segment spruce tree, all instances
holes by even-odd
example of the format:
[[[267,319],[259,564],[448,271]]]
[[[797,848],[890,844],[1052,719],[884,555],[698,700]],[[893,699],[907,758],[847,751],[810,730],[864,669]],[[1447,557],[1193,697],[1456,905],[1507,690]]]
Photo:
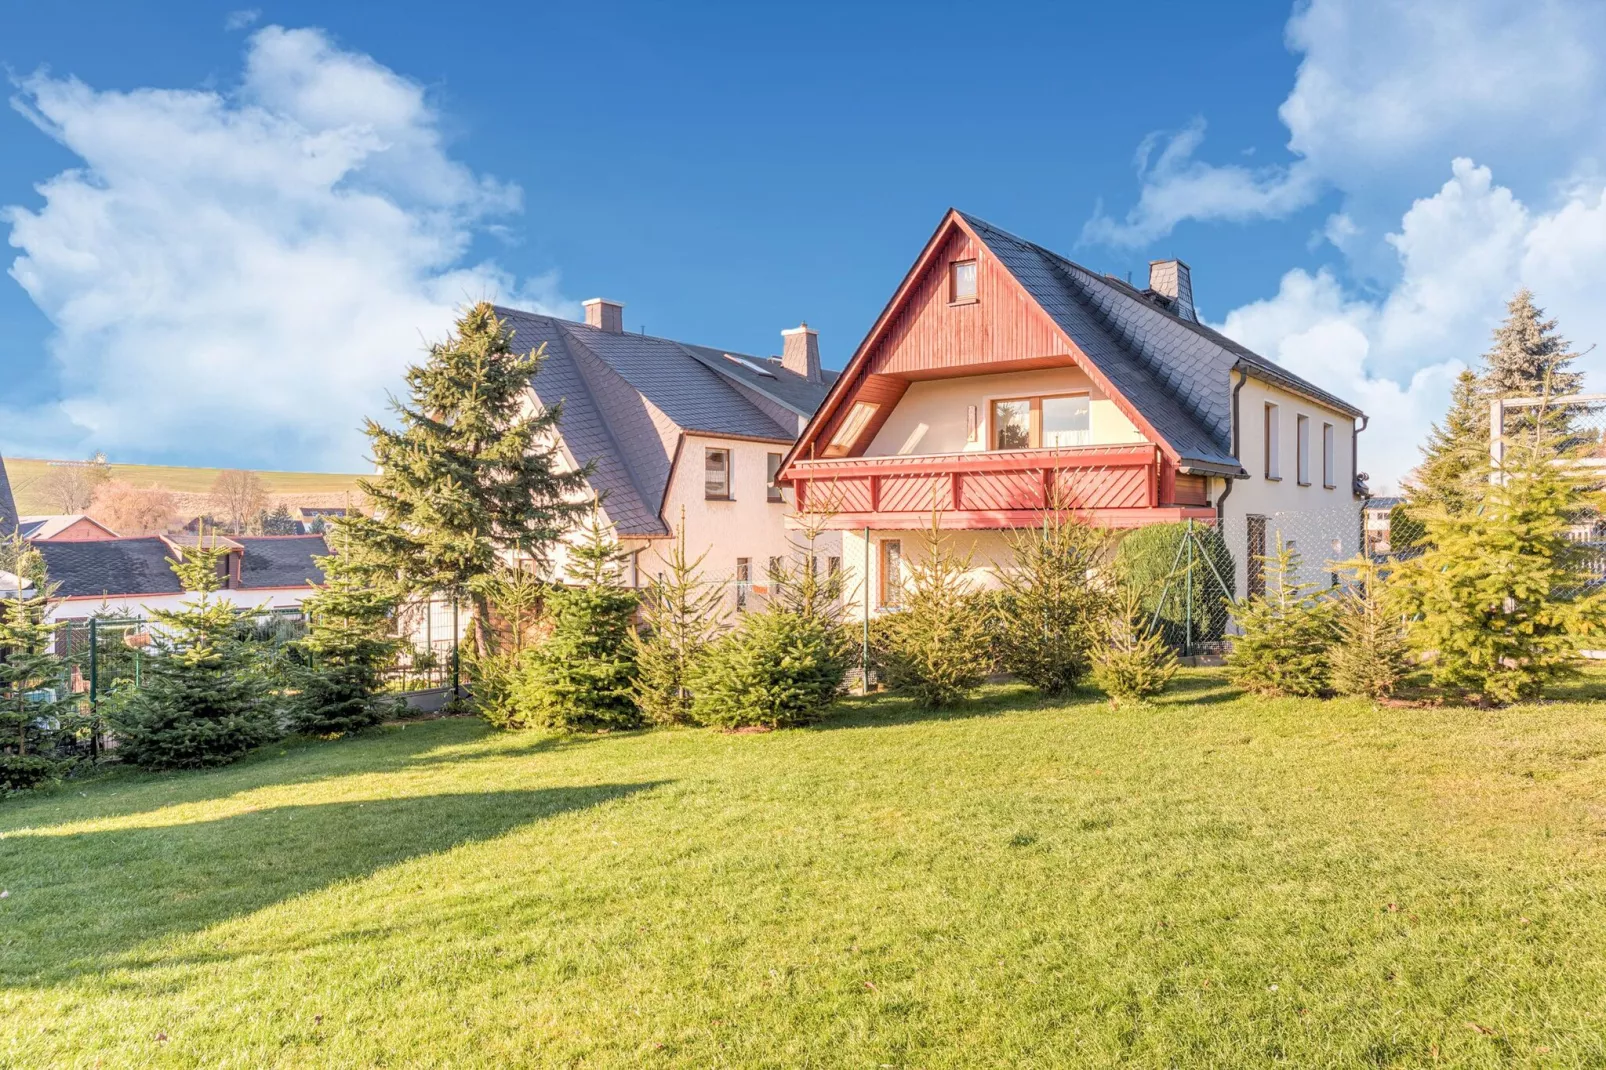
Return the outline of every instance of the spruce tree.
[[[1363,555],[1338,565],[1350,578],[1336,600],[1336,640],[1330,651],[1332,687],[1340,695],[1382,699],[1392,695],[1409,670],[1403,621],[1393,599],[1387,593],[1387,571],[1371,558]]]
[[[1238,605],[1235,618],[1240,630],[1225,661],[1230,679],[1245,690],[1264,696],[1316,696],[1328,689],[1332,677],[1327,653],[1334,640],[1334,607],[1316,584],[1301,581],[1301,556],[1278,535],[1274,553],[1262,557],[1266,593],[1250,597]]]
[[[587,730],[636,727],[642,722],[632,694],[636,670],[632,636],[638,597],[620,582],[624,557],[594,510],[580,540],[570,545],[566,584],[554,587],[546,597],[552,632],[538,646],[526,651],[513,702],[529,723],[553,728]]]
[[[1157,629],[1150,629],[1151,613],[1146,609],[1155,596],[1129,576],[1119,584],[1111,602],[1112,613],[1104,640],[1093,653],[1092,678],[1117,705],[1125,701],[1141,702],[1163,691],[1178,670],[1176,656]]]
[[[482,302],[465,311],[447,340],[432,347],[427,362],[407,369],[408,400],[392,402],[401,424],[395,431],[369,419],[365,427],[380,474],[358,482],[373,504],[372,515],[337,519],[335,527],[349,535],[358,560],[378,575],[397,580],[408,592],[441,592],[469,600],[476,646],[483,655],[494,642],[488,587],[503,558],[519,556],[545,567],[551,551],[586,507],[579,499],[587,488],[584,471],[564,471],[557,440],[561,409],[530,406],[530,380],[539,370],[542,352],[517,353],[512,334],[490,304]]]
[[[224,551],[199,545],[186,548],[178,560],[169,560],[184,589],[195,593],[176,610],[154,610],[154,655],[145,661],[141,689],[120,694],[109,717],[117,738],[119,757],[145,768],[201,767],[231,762],[278,735],[278,714],[264,686],[251,646],[241,637],[240,614],[230,602],[212,596],[219,584],[217,566]]]
[[[25,590],[0,590],[0,793],[32,787],[58,773],[62,765],[50,756],[65,720],[70,717],[68,703],[47,697],[63,685],[64,668],[54,649],[55,633],[61,625],[47,621],[54,600],[40,570],[18,553],[18,574],[32,572],[33,594],[28,596]]]
[[[1077,686],[1091,669],[1091,657],[1110,616],[1110,590],[1098,573],[1109,557],[1110,537],[1106,531],[1088,525],[1059,510],[1047,510],[1039,525],[1017,531],[1011,539],[1012,561],[1000,574],[1002,588],[998,600],[998,648],[1003,669],[1048,695],[1057,696]]]
[[[1481,381],[1486,398],[1547,395],[1557,397],[1579,393],[1583,385],[1583,374],[1570,368],[1576,357],[1568,342],[1557,334],[1557,319],[1543,319],[1543,311],[1535,305],[1533,292],[1523,287],[1509,300],[1506,319],[1493,333],[1493,344],[1484,357],[1485,368]]]
[[[1432,425],[1425,445],[1421,449],[1422,461],[1406,481],[1412,509],[1425,510],[1440,507],[1451,513],[1462,513],[1476,502],[1487,480],[1489,457],[1489,407],[1478,378],[1471,370],[1462,370],[1452,391],[1451,405],[1443,421]]]
[[[396,712],[398,702],[382,697],[383,673],[395,658],[399,643],[391,633],[399,598],[393,588],[374,587],[347,554],[335,554],[317,559],[325,579],[316,592],[302,603],[309,622],[307,635],[296,644],[304,660],[293,675],[298,689],[290,704],[290,722],[297,731],[319,735],[341,734],[368,728]]]
[[[993,666],[989,602],[974,586],[970,577],[972,555],[955,550],[953,536],[941,530],[934,516],[932,525],[923,535],[920,555],[911,562],[901,609],[880,618],[876,632],[877,658],[891,687],[912,694],[920,705],[933,709],[964,699],[980,685]]]
[[[660,724],[689,723],[692,704],[690,680],[694,668],[723,629],[727,614],[723,608],[724,594],[719,585],[706,580],[699,571],[707,552],[691,560],[686,548],[683,510],[681,524],[668,555],[663,560],[664,570],[650,580],[642,598],[643,631],[632,631],[637,667],[634,693],[637,705],[648,721]]]
[[[1564,462],[1571,458],[1543,405],[1528,430],[1508,443],[1506,460],[1489,485],[1480,508],[1460,515],[1438,509],[1425,514],[1428,551],[1398,567],[1390,580],[1401,610],[1411,616],[1408,642],[1424,659],[1436,685],[1451,693],[1483,702],[1505,702],[1540,696],[1548,683],[1576,672],[1579,648],[1599,641],[1606,624],[1606,591],[1597,589],[1587,547],[1569,537],[1573,529],[1599,515],[1602,499],[1587,474]]]

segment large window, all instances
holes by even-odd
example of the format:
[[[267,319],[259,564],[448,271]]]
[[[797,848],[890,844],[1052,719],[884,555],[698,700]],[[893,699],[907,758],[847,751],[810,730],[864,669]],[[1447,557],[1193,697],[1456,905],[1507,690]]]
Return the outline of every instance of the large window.
[[[1296,420],[1296,462],[1297,482],[1302,486],[1310,486],[1310,419],[1304,415],[1297,415]]]
[[[844,457],[853,447],[879,407],[873,403],[860,401],[854,403],[825,448],[824,455],[828,457]]]
[[[1322,429],[1322,459],[1323,481],[1324,487],[1331,489],[1336,486],[1335,432],[1334,426],[1330,423],[1324,423]]]
[[[880,545],[880,605],[885,608],[896,608],[902,606],[903,582],[901,551],[901,540],[891,539],[883,539]]]
[[[730,450],[722,448],[706,448],[705,453],[705,498],[711,500],[728,500],[732,499],[731,488],[731,477]]]
[[[978,295],[977,284],[977,262],[974,260],[954,261],[951,266],[950,298],[952,302],[964,302],[976,300]]]
[[[767,498],[768,502],[782,502],[784,499],[781,486],[777,483],[776,478],[782,459],[783,455],[779,453],[768,453],[766,461],[766,476]]]
[[[1279,407],[1275,404],[1267,403],[1264,412],[1264,424],[1265,478],[1269,480],[1280,479]]]
[[[991,411],[993,447],[998,450],[1076,446],[1090,443],[1090,398],[1084,394],[994,400]]]

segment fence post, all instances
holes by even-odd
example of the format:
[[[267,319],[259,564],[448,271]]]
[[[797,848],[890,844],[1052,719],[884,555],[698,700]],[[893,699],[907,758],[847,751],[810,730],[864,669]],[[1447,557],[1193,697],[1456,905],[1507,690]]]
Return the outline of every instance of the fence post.
[[[99,756],[100,721],[98,710],[98,618],[92,616],[89,621],[90,675],[89,683],[91,710],[91,754],[93,759]]]
[[[870,636],[870,600],[871,596],[870,583],[870,529],[867,525],[863,530],[864,542],[863,567],[861,578],[861,588],[864,600],[864,607],[861,646],[861,694],[869,695],[868,667]]]
[[[451,664],[452,696],[453,702],[460,698],[459,624],[458,609],[458,600],[455,591],[452,596],[452,644]]]
[[[1184,652],[1185,656],[1191,656],[1191,651],[1193,620],[1193,606],[1194,588],[1192,571],[1193,567],[1194,541],[1193,521],[1190,517],[1187,523],[1185,538],[1187,543],[1187,570],[1185,574],[1186,593],[1185,604],[1185,623]]]

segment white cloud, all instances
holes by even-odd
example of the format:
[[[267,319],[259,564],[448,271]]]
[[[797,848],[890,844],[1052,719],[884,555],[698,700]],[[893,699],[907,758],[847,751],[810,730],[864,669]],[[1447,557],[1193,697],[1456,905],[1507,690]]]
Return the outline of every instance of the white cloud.
[[[225,19],[225,29],[229,31],[236,31],[248,28],[256,23],[260,18],[260,9],[250,8],[252,9],[240,9],[229,12]]]
[[[14,105],[84,162],[40,185],[41,209],[4,209],[18,255],[9,272],[50,318],[65,397],[55,410],[12,414],[50,444],[153,454],[172,450],[253,465],[351,467],[362,462],[361,416],[380,413],[405,364],[448,328],[455,306],[486,295],[572,316],[578,308],[560,296],[552,275],[521,283],[493,263],[464,263],[473,238],[496,215],[518,210],[519,189],[473,173],[449,155],[422,87],[362,55],[340,50],[319,31],[267,27],[249,37],[243,80],[234,94],[184,90],[96,91],[77,80],[36,75],[22,81]],[[0,444],[15,447],[26,437],[7,426]]]
[[[1511,293],[1528,285],[1580,351],[1606,338],[1606,310],[1597,299],[1606,270],[1606,186],[1579,187],[1555,210],[1535,213],[1494,180],[1490,170],[1457,158],[1450,178],[1433,196],[1416,201],[1386,240],[1398,259],[1399,282],[1378,298],[1351,296],[1330,270],[1287,272],[1275,296],[1231,311],[1219,329],[1246,345],[1364,408],[1373,420],[1363,439],[1363,466],[1372,472],[1375,487],[1393,486],[1419,460],[1417,450],[1429,423],[1443,415],[1455,373],[1479,359]],[[1582,360],[1581,367],[1596,374],[1606,366],[1599,349]]]

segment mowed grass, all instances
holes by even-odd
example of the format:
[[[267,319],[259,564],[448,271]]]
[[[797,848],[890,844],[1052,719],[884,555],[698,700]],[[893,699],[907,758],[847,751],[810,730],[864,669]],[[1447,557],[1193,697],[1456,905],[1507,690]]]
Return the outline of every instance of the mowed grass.
[[[167,777],[118,775],[0,804],[0,1064],[8,1066],[1259,1066],[1599,1066],[1606,1062],[1606,728],[1598,677],[1563,701],[1498,710],[1376,708],[1364,701],[1250,701],[1202,669],[1152,708],[1113,709],[1092,693],[1049,705],[1012,686],[935,717],[892,699],[851,700],[821,728],[748,736],[687,729],[583,739],[493,732],[466,718],[392,726],[364,739],[281,745],[229,770]]]
[[[154,486],[177,493],[209,493],[222,469],[155,465],[111,464],[111,477],[141,487]],[[46,493],[47,477],[54,470],[48,460],[6,457],[4,462],[20,512],[24,514],[46,514],[54,511]],[[357,474],[257,471],[270,498],[276,494],[329,494],[349,492],[357,494]]]

